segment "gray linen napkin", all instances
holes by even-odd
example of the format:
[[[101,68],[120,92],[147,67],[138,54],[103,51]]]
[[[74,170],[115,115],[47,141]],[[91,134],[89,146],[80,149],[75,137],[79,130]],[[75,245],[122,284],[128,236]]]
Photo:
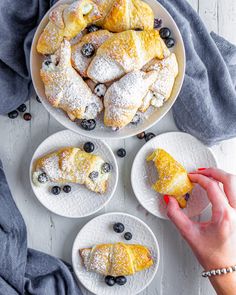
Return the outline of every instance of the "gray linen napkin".
[[[1,160],[0,163],[0,294],[3,295],[30,294],[41,295],[83,295],[77,285],[72,269],[62,261],[53,257],[31,249],[27,249],[27,236],[25,224],[22,217],[15,204],[10,192],[3,170]]]
[[[201,140],[205,143],[210,145],[222,140],[236,136],[236,93],[235,89],[236,79],[236,47],[214,33],[210,36],[198,15],[185,0],[159,0],[159,2],[165,6],[175,20],[179,27],[183,37],[186,49],[187,59],[186,75],[183,87],[178,99],[174,106],[173,111],[175,121],[179,129],[192,134]],[[6,113],[14,109],[31,96],[31,85],[29,67],[29,55],[31,42],[35,28],[46,11],[49,7],[52,1],[42,0],[22,0],[14,1],[10,0],[0,1],[0,24],[1,28],[0,37],[0,114]]]

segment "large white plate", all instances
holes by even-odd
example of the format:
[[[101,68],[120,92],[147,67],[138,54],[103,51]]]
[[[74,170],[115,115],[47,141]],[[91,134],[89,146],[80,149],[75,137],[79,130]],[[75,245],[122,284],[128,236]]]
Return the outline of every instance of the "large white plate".
[[[156,169],[152,163],[146,163],[146,157],[157,148],[162,148],[168,152],[190,172],[195,170],[200,167],[217,167],[217,162],[211,150],[191,135],[180,132],[169,132],[157,136],[145,144],[137,154],[133,163],[131,174],[131,181],[134,192],[141,205],[149,212],[158,217],[166,219],[167,218],[166,211],[166,206],[161,195],[154,191],[150,186],[156,181],[157,177]],[[206,193],[199,185],[196,185],[192,191],[190,200],[188,202],[187,206],[184,210],[187,216],[192,217],[196,216],[202,213],[202,211],[208,207],[209,203]]]
[[[152,281],[157,271],[159,264],[160,256],[158,243],[151,229],[142,221],[136,217],[122,213],[109,213],[97,217],[88,222],[80,231],[75,239],[72,251],[72,261],[74,270],[79,281],[91,292],[98,295],[118,295],[131,294],[133,295],[138,293],[145,289]],[[131,244],[141,244],[148,247],[150,250],[154,261],[154,265],[148,269],[137,273],[133,276],[127,277],[127,283],[123,286],[116,285],[112,287],[107,286],[104,281],[104,277],[98,274],[87,272],[83,265],[82,261],[79,255],[79,249],[91,247],[97,244],[122,242],[120,241]],[[120,222],[125,225],[125,231],[130,231],[133,235],[132,241],[127,241],[123,238],[123,234],[118,234],[113,231],[113,223]]]
[[[173,49],[177,57],[179,64],[179,74],[176,79],[172,94],[169,100],[165,103],[163,107],[154,111],[151,115],[137,126],[130,125],[117,132],[112,131],[110,128],[105,128],[100,118],[97,122],[97,126],[95,130],[88,132],[84,130],[78,125],[70,120],[63,111],[53,108],[48,102],[45,96],[44,86],[40,77],[40,70],[43,58],[37,53],[36,48],[37,42],[41,33],[48,22],[48,12],[45,16],[38,27],[33,40],[31,51],[31,56],[30,63],[32,80],[33,80],[34,87],[44,106],[53,117],[67,128],[81,134],[95,138],[126,138],[137,134],[149,128],[155,124],[170,110],[176,99],[181,89],[184,78],[185,70],[185,51],[182,38],[178,28],[174,20],[162,5],[155,0],[147,0],[146,2],[151,6],[157,18],[161,18],[163,21],[163,26],[167,26],[171,29],[173,37],[176,41],[176,45]],[[64,1],[58,1],[56,5],[63,3],[74,2],[72,1]]]
[[[32,188],[37,198],[46,208],[55,213],[66,217],[77,218],[91,215],[103,208],[111,199],[115,191],[118,180],[118,166],[114,154],[108,145],[102,141],[94,139],[92,140],[86,137],[77,134],[69,130],[65,130],[54,134],[41,143],[35,152],[31,161],[30,168],[30,179]],[[91,141],[94,143],[95,147],[94,153],[99,155],[107,162],[111,164],[112,168],[108,182],[108,188],[105,194],[98,194],[88,190],[85,186],[77,184],[71,184],[72,190],[68,195],[62,191],[57,197],[50,192],[50,187],[54,185],[49,183],[44,186],[36,187],[32,181],[32,174],[34,161],[38,158],[44,155],[63,147],[70,146],[81,147],[82,149],[84,142]]]

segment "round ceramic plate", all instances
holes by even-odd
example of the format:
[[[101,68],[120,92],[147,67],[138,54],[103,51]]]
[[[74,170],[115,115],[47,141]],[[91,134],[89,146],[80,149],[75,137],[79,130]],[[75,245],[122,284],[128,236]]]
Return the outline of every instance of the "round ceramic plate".
[[[118,295],[131,294],[133,295],[138,293],[145,289],[152,281],[157,271],[159,263],[160,256],[158,243],[151,229],[141,220],[133,216],[122,213],[109,213],[97,217],[93,219],[84,226],[78,234],[75,240],[72,251],[72,261],[74,270],[80,282],[91,292],[98,295]],[[116,285],[112,287],[110,287],[105,284],[103,276],[92,272],[87,272],[83,265],[82,260],[79,255],[79,249],[92,247],[98,244],[109,243],[115,243],[117,242],[124,242],[130,244],[141,244],[148,247],[150,249],[154,263],[149,269],[139,272],[132,276],[127,277],[127,283],[123,286]],[[126,241],[122,234],[115,233],[113,230],[113,223],[120,222],[125,225],[125,231],[130,231],[133,235],[132,241]]]
[[[155,137],[143,146],[136,156],[132,166],[131,179],[133,189],[136,196],[139,201],[144,208],[155,216],[166,219],[167,218],[166,211],[166,205],[161,195],[154,191],[151,186],[157,180],[157,173],[153,162],[146,163],[146,157],[158,148],[164,149],[186,168],[186,170],[190,172],[195,170],[200,167],[217,167],[217,163],[212,151],[191,135],[179,132],[172,132],[168,133],[165,133]],[[195,185],[190,198],[184,211],[188,217],[193,217],[199,215],[210,204],[205,191],[199,185]]]
[[[168,101],[161,108],[148,111],[147,113],[137,126],[131,124],[117,132],[112,131],[111,128],[106,128],[103,123],[103,113],[97,120],[97,126],[95,130],[89,132],[89,134],[76,123],[71,121],[63,111],[52,107],[48,102],[45,95],[44,86],[40,76],[40,70],[42,65],[43,57],[36,52],[36,47],[39,37],[48,21],[48,12],[45,16],[38,27],[33,40],[31,51],[31,61],[30,59],[31,73],[34,87],[44,106],[54,118],[67,128],[81,134],[95,138],[125,138],[133,136],[149,128],[159,121],[170,110],[176,99],[181,89],[184,78],[185,70],[185,51],[183,41],[181,35],[177,26],[173,19],[163,6],[155,0],[146,0],[153,10],[156,17],[162,19],[163,25],[169,27],[171,30],[173,38],[176,40],[176,44],[172,51],[176,54],[179,65],[179,74],[176,79],[172,94]],[[68,3],[73,1],[58,1],[56,5],[63,3]]]
[[[65,130],[52,135],[42,142],[35,152],[31,161],[30,168],[30,179],[32,188],[37,198],[46,208],[55,213],[66,217],[77,218],[91,215],[103,208],[111,199],[115,191],[118,180],[118,166],[114,154],[108,145],[100,140],[92,140],[68,130]],[[50,188],[55,184],[50,183],[37,187],[32,181],[33,164],[36,159],[41,157],[62,147],[71,146],[82,148],[84,143],[91,140],[95,146],[94,154],[101,156],[105,161],[111,164],[112,170],[109,176],[108,184],[108,188],[105,194],[97,194],[87,189],[84,185],[74,184],[70,184],[72,188],[71,192],[67,194],[62,191],[57,197],[50,192]]]

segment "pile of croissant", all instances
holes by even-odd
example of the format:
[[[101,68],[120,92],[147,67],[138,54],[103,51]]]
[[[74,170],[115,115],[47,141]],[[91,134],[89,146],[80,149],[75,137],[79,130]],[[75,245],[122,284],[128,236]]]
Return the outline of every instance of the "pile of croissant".
[[[38,40],[37,51],[45,57],[40,73],[44,84],[46,97],[52,106],[64,110],[72,121],[83,119],[95,119],[104,109],[104,125],[114,130],[118,130],[128,125],[138,114],[145,113],[150,106],[159,107],[170,97],[178,71],[178,65],[175,54],[170,52],[161,38],[158,30],[154,29],[154,15],[152,10],[145,2],[138,0],[79,0],[69,4],[59,5],[51,11],[48,23]]]

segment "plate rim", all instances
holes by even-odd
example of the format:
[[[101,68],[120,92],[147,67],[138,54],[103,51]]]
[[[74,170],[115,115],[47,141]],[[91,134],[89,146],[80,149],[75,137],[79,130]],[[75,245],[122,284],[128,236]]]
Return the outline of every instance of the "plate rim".
[[[80,283],[84,287],[89,291],[95,294],[82,283],[78,276],[74,260],[74,256],[76,252],[76,243],[79,238],[79,235],[82,230],[90,223],[91,223],[97,219],[101,218],[105,216],[119,215],[123,215],[131,218],[139,222],[145,226],[148,230],[152,237],[153,237],[157,251],[157,260],[154,271],[148,283],[145,284],[144,287],[133,295],[138,294],[147,288],[151,283],[155,277],[159,268],[161,255],[160,254],[160,247],[157,239],[151,228],[141,219],[138,217],[128,213],[118,211],[115,211],[111,212],[105,213],[95,217],[90,220],[80,229],[75,238],[73,243],[71,255],[72,261],[72,266],[77,279]]]
[[[164,132],[157,135],[153,138],[144,144],[141,148],[137,153],[132,164],[131,172],[130,176],[132,189],[135,196],[141,206],[151,214],[154,216],[159,218],[163,220],[170,221],[170,220],[168,217],[166,218],[162,216],[156,214],[152,212],[141,202],[139,196],[138,198],[138,194],[136,194],[137,190],[135,189],[134,182],[135,167],[134,167],[136,163],[138,158],[145,147],[146,146],[151,143],[151,142],[157,140],[155,139],[164,135],[176,134],[180,134],[185,135],[192,137],[196,140],[209,151],[213,158],[216,164],[216,168],[220,167],[217,159],[212,149],[209,147],[205,145],[198,139],[192,135],[188,133],[179,131],[167,131],[169,132]],[[209,204],[198,214],[190,217],[193,218],[203,214],[211,205],[210,201]]]
[[[114,187],[113,187],[110,195],[104,204],[100,207],[94,211],[81,216],[70,216],[62,214],[60,214],[47,207],[38,197],[35,191],[34,185],[32,179],[32,174],[33,164],[35,160],[35,155],[47,140],[53,136],[58,135],[61,133],[65,133],[67,132],[74,133],[75,136],[80,136],[85,138],[85,136],[81,134],[79,134],[69,129],[66,129],[59,131],[52,134],[45,138],[37,147],[34,152],[30,162],[29,169],[29,176],[31,187],[36,199],[40,202],[41,205],[49,211],[59,216],[65,217],[66,218],[77,219],[87,217],[93,215],[103,209],[112,199],[116,191],[119,178],[119,169],[116,158],[113,151],[107,143],[100,139],[95,139],[101,142],[107,149],[109,151],[114,163],[116,171],[116,175],[114,175],[115,179]]]
[[[185,77],[186,71],[186,51],[184,41],[178,26],[174,19],[166,8],[157,0],[148,0],[162,7],[162,8],[172,21],[175,27],[176,32],[182,48],[183,54],[182,58],[183,60],[183,71],[182,76],[180,80],[180,85],[175,97],[166,111],[158,117],[158,119],[152,123],[148,124],[148,126],[138,130],[134,128],[130,134],[125,134],[118,136],[112,137],[111,133],[101,136],[97,136],[96,134],[92,133],[88,136],[95,139],[124,139],[129,138],[149,129],[160,122],[169,112],[172,108],[176,101],[182,89]],[[35,32],[32,43],[30,53],[30,71],[33,84],[36,94],[40,99],[44,107],[49,114],[52,114],[53,118],[63,126],[63,127],[83,136],[86,136],[83,130],[77,129],[72,129],[65,124],[60,120],[53,115],[44,101],[44,99],[39,94],[37,90],[37,84],[35,80],[35,77],[33,73],[33,48],[36,48],[36,39],[39,37],[38,30],[41,24],[49,15],[50,11],[60,4],[65,3],[69,3],[77,0],[59,0],[48,10],[39,23]],[[146,2],[148,1],[143,0]],[[155,13],[154,16],[155,18]]]

